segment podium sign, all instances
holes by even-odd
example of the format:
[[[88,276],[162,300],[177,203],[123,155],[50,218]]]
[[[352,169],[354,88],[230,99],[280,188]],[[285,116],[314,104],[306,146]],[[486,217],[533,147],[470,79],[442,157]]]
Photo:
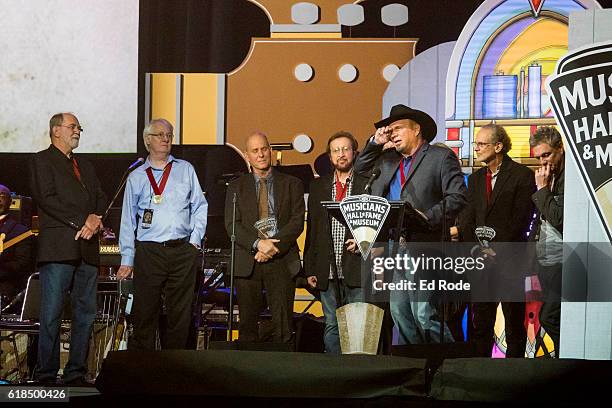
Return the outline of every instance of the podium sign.
[[[357,242],[363,259],[366,260],[369,254],[373,244],[377,238],[390,210],[391,206],[385,198],[365,194],[346,197],[339,203],[339,207],[350,231]]]

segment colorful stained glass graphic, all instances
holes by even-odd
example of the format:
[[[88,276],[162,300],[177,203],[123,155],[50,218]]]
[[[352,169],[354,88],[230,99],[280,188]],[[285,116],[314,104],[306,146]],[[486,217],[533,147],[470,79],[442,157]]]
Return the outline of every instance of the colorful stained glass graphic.
[[[548,76],[552,74],[558,59],[567,52],[569,13],[590,8],[601,8],[595,0],[492,0],[484,2],[468,21],[457,42],[451,58],[447,80],[446,113],[448,140],[455,140],[457,131],[463,143],[461,158],[467,159],[472,166],[474,156],[470,145],[478,128],[492,121],[505,126],[513,141],[512,157],[522,159],[528,164],[531,154],[528,143],[529,135],[540,125],[555,125],[544,84]]]

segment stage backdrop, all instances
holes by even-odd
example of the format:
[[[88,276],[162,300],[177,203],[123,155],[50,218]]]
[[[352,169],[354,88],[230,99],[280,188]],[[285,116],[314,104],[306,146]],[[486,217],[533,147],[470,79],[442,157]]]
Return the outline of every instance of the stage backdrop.
[[[48,120],[53,113],[64,111],[75,112],[85,130],[78,152],[136,152],[138,44],[138,0],[30,0],[23,2],[0,0],[0,48],[2,52],[0,65],[0,152],[34,152],[48,147]]]

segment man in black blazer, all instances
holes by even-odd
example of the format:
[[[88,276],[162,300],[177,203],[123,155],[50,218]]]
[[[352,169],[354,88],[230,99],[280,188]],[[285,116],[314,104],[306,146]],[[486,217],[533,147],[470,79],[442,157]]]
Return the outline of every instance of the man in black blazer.
[[[3,309],[20,293],[26,286],[28,277],[32,272],[32,266],[33,262],[31,254],[32,246],[32,239],[26,236],[25,238],[9,248],[4,249],[0,254],[0,296],[2,296],[2,309]],[[11,203],[11,198],[10,189],[0,183],[0,234],[4,234],[4,243],[5,243],[28,232],[28,228],[9,217],[9,211]],[[12,306],[9,311],[16,310]]]
[[[392,200],[407,201],[426,218],[431,227],[430,231],[407,230],[404,238],[409,242],[437,242],[448,233],[442,231],[443,221],[443,201],[448,226],[453,225],[455,218],[466,203],[465,196],[466,190],[460,166],[454,153],[448,149],[429,144],[436,137],[437,127],[434,120],[427,113],[402,105],[396,105],[391,109],[390,116],[376,123],[376,132],[366,145],[355,164],[355,172],[369,176],[377,166],[381,172],[371,185],[371,193]],[[418,301],[407,291],[391,291],[390,307],[393,320],[399,331],[399,344],[406,344],[440,342],[440,324],[438,314],[430,302],[431,298],[429,293],[419,293]],[[394,280],[413,279],[408,272],[395,270]],[[444,329],[444,341],[453,341],[449,329]],[[383,151],[383,146],[390,141],[395,148]]]
[[[534,175],[537,191],[532,195],[532,199],[537,209],[538,213],[530,241],[534,242],[536,246],[538,277],[541,284],[544,300],[539,313],[539,321],[554,342],[554,357],[559,357],[562,278],[564,186],[564,148],[560,133],[553,126],[542,126],[530,138],[530,146],[533,151],[533,156],[540,161],[540,167],[536,170]]]
[[[101,219],[107,200],[92,165],[84,159],[76,157],[73,152],[79,145],[82,129],[76,116],[70,113],[58,113],[51,117],[49,124],[50,147],[34,155],[31,164],[31,191],[37,204],[40,223],[40,233],[38,241],[38,259],[42,292],[38,360],[35,376],[40,382],[55,382],[59,366],[59,333],[65,296],[70,292],[72,310],[70,356],[63,373],[64,382],[78,384],[84,382],[87,371],[86,361],[91,330],[96,313],[96,286],[99,258],[98,233],[102,227]]]
[[[338,221],[334,219],[329,223],[327,213],[320,201],[340,201],[347,196],[363,194],[367,179],[353,172],[353,163],[359,144],[352,134],[340,131],[331,136],[327,145],[327,153],[334,168],[334,172],[314,180],[310,186],[308,201],[307,232],[304,253],[304,268],[310,287],[319,289],[325,320],[324,342],[326,353],[341,354],[338,327],[335,309],[349,303],[363,301],[361,278],[361,259],[351,232]]]
[[[506,357],[524,357],[525,351],[526,334],[525,325],[524,280],[528,266],[524,252],[525,246],[513,246],[504,243],[527,241],[527,235],[534,211],[530,196],[535,192],[534,174],[529,168],[512,160],[507,154],[512,146],[511,140],[503,127],[491,123],[481,128],[475,138],[474,147],[479,160],[486,165],[468,177],[468,205],[460,215],[458,230],[464,242],[480,242],[491,247],[479,254],[495,260],[487,262],[487,267],[482,271],[472,271],[471,279],[475,297],[473,308],[473,344],[476,356],[490,358],[494,339],[494,327],[498,302],[501,300],[505,321],[505,331],[507,347]],[[476,232],[477,227],[487,227],[496,232],[492,239],[484,239],[481,233]]]
[[[245,154],[252,168],[252,173],[244,175],[230,183],[227,192],[225,209],[225,223],[228,234],[232,234],[232,213],[234,194],[236,198],[235,235],[236,239],[235,267],[236,285],[240,317],[239,340],[248,342],[259,341],[258,324],[258,317],[264,306],[262,292],[265,288],[267,303],[272,314],[273,342],[291,343],[293,335],[292,322],[295,291],[295,277],[302,270],[298,247],[296,241],[304,227],[304,189],[300,180],[275,170],[271,167],[271,149],[266,135],[260,132],[256,132],[247,137]]]

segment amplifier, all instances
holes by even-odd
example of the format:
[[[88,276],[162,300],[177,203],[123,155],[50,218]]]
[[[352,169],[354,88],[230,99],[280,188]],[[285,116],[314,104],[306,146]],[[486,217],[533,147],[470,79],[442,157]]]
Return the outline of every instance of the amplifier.
[[[9,216],[18,222],[30,228],[32,227],[32,201],[31,197],[24,196],[18,195],[11,195],[12,201],[9,210]]]

